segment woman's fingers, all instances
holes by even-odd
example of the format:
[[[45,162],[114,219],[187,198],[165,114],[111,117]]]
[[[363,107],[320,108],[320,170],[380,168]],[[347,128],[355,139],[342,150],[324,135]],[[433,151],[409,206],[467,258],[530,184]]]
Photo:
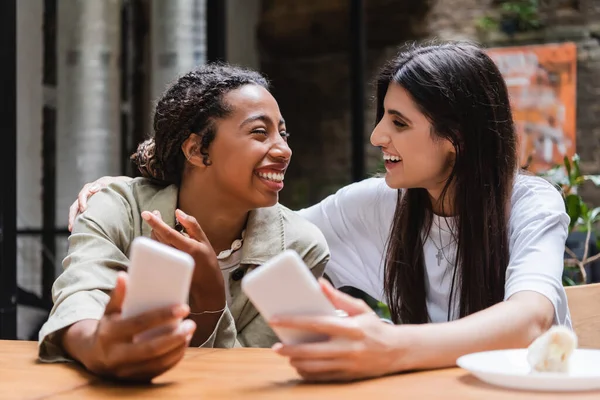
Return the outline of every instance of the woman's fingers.
[[[111,321],[110,332],[106,332],[107,335],[124,340],[129,340],[141,333],[148,330],[172,323],[186,317],[189,313],[189,306],[186,304],[181,304],[173,307],[167,307],[147,312],[132,318],[122,319],[114,319]]]
[[[118,368],[115,372],[115,374],[118,378],[135,381],[148,381],[164,373],[175,366],[185,355],[185,349],[189,346],[189,341],[187,341],[159,357],[133,364],[128,364]]]
[[[296,369],[297,373],[306,381],[315,383],[320,382],[340,382],[345,381],[356,380],[356,378],[351,377],[350,373],[343,371],[334,371],[336,370],[314,372],[301,369]]]
[[[330,373],[338,373],[344,371],[348,366],[346,360],[336,359],[314,359],[310,360],[304,359],[290,359],[290,365],[304,375],[308,375]]]
[[[348,356],[352,353],[352,342],[343,339],[341,340],[335,340],[312,343],[293,345],[288,345],[276,344],[271,348],[278,354],[295,360],[306,359],[325,359],[344,358]]]
[[[186,238],[179,233],[164,222],[161,218],[154,214],[147,211],[142,211],[142,217],[154,231],[154,235],[163,243],[185,251],[184,247],[186,247]]]
[[[98,180],[97,182],[85,184],[79,193],[77,200],[73,203],[69,209],[68,230],[71,231],[75,220],[78,214],[84,212],[87,208],[87,201],[91,196],[99,191],[103,186],[98,183]]]
[[[109,316],[112,314],[117,314],[121,312],[123,301],[125,296],[128,279],[127,273],[121,271],[118,272],[115,287],[111,292],[110,299],[105,309],[104,315]]]
[[[320,278],[319,283],[323,292],[336,309],[345,311],[350,317],[361,314],[373,312],[371,308],[363,301],[348,295],[334,288],[327,280]]]
[[[188,235],[192,238],[200,242],[207,243],[209,242],[205,234],[195,218],[186,214],[178,208],[176,211],[176,216],[178,220],[182,225],[185,229]]]
[[[184,320],[173,330],[160,336],[137,342],[123,344],[117,348],[115,358],[113,361],[115,365],[130,364],[135,364],[145,361],[152,361],[163,356],[171,351],[184,345],[188,342],[196,328],[195,322],[188,320]]]
[[[95,193],[100,190],[100,186],[96,183],[91,184],[87,183],[78,194],[79,212],[85,211],[87,207],[87,201],[89,197]]]
[[[73,202],[69,209],[68,226],[69,233],[70,232],[72,232],[74,222],[76,218],[80,211],[79,206],[79,200],[77,200]]]
[[[176,231],[155,215],[147,211],[142,212],[142,217],[152,229],[153,233],[157,240],[163,243],[192,255],[198,263],[198,257],[199,255],[203,257],[207,256],[206,250],[210,248],[210,245],[207,240],[203,242],[194,238],[188,238]],[[202,230],[195,232],[198,234]]]
[[[352,339],[361,339],[364,335],[361,329],[358,328],[352,318],[328,317],[313,317],[296,316],[292,317],[278,317],[272,318],[269,322],[272,326],[277,327],[295,329],[322,334],[332,337],[340,336]]]

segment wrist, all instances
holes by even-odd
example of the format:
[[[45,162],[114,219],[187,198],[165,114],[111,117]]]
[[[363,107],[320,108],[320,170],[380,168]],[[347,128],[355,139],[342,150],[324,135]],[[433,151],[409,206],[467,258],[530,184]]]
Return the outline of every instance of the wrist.
[[[407,325],[406,336],[408,343],[407,351],[403,362],[408,370],[419,370],[441,368],[455,366],[456,360],[460,354],[457,353],[457,346],[454,339],[456,331],[452,322],[446,322],[442,323],[433,323],[414,325]]]
[[[190,295],[190,313],[198,313],[206,311],[215,311],[223,309],[226,303],[226,297],[225,290],[223,285],[214,285],[206,287],[192,287]]]
[[[395,351],[394,358],[395,362],[393,366],[395,372],[417,370],[422,368],[419,358],[423,348],[423,338],[420,331],[421,325],[397,325],[392,328],[397,331],[395,336],[396,338],[394,343]]]
[[[99,322],[98,320],[82,320],[75,323],[64,330],[58,333],[60,336],[58,340],[61,346],[67,354],[75,360],[78,361],[90,369],[90,357],[92,353],[94,336]]]
[[[215,265],[204,265],[204,268],[196,266],[196,270],[192,278],[191,287],[191,295],[193,294],[206,292],[206,293],[224,289],[225,282],[224,281],[223,275],[215,257]]]

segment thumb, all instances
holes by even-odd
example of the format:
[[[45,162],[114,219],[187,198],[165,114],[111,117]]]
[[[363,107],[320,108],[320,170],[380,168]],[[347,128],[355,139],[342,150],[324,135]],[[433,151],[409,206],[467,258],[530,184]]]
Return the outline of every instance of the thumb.
[[[105,315],[108,315],[116,313],[120,313],[125,295],[128,278],[127,274],[122,271],[118,273],[115,288],[112,290],[110,299],[105,309]]]
[[[320,278],[319,283],[324,294],[334,306],[337,309],[345,311],[349,316],[353,316],[361,314],[373,312],[369,306],[363,301],[350,296],[334,288],[327,280]]]

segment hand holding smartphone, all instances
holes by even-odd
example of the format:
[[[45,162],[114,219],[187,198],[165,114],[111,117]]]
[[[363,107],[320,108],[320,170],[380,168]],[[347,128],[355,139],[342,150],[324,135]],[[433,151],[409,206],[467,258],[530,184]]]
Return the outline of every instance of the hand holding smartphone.
[[[166,245],[145,237],[136,237],[132,243],[130,253],[130,265],[128,269],[129,278],[121,313],[123,318],[131,318],[148,311],[180,304],[187,304],[194,265],[194,259],[186,253]],[[156,335],[172,327],[166,326],[149,331],[137,336],[135,340],[142,340]]]
[[[322,292],[319,284],[299,255],[292,250],[286,250],[263,265],[248,273],[242,281],[242,289],[260,313],[267,321],[276,316],[338,316],[334,307]],[[285,345],[322,341],[328,338],[322,335],[293,329],[281,328],[274,328],[274,331]]]

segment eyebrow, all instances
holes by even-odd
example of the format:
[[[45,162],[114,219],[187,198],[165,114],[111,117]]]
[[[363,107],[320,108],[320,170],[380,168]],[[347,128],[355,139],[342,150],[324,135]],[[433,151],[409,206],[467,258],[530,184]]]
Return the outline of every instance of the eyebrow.
[[[263,114],[258,115],[252,116],[243,121],[240,126],[243,126],[250,123],[257,121],[261,121],[267,124],[271,122],[271,119],[267,116]],[[279,121],[278,126],[285,125],[285,121],[282,117]]]
[[[412,123],[412,121],[400,112],[396,110],[390,109],[388,109],[387,112],[389,114],[399,117],[404,120],[408,123]]]

